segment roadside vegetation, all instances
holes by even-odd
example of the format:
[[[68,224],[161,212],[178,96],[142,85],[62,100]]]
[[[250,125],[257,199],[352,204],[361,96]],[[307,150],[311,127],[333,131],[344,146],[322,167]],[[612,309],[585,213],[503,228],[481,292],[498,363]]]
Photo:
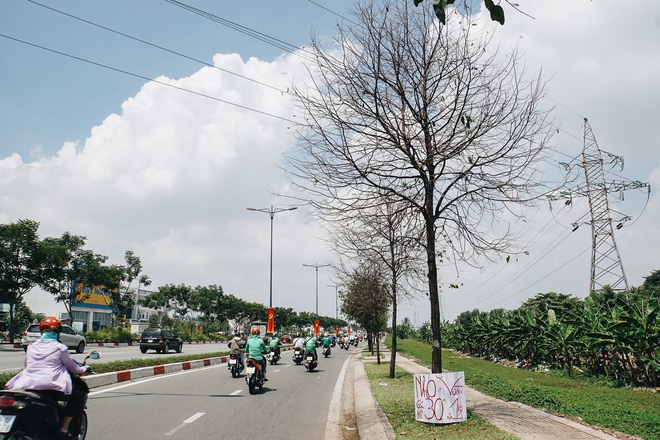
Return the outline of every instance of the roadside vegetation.
[[[660,394],[657,389],[626,386],[617,386],[608,380],[582,374],[569,375],[560,371],[543,372],[536,370],[516,368],[465,355],[452,350],[443,350],[443,364],[445,369],[452,371],[464,371],[467,385],[481,392],[506,401],[515,401],[591,425],[632,435],[648,440],[660,439]],[[396,397],[388,397],[378,384],[385,380],[377,375],[382,367],[367,369],[376,397],[383,400],[384,408],[393,426],[405,427],[410,420],[414,421],[412,378],[397,370],[397,379],[406,383]],[[399,353],[413,358],[419,363],[428,367],[431,363],[431,350],[429,344],[411,339],[399,339],[397,349]],[[409,404],[402,401],[408,396],[410,400]],[[388,336],[385,344],[391,344]],[[401,402],[387,402],[394,399]],[[487,437],[469,437],[474,438],[491,438]]]
[[[373,392],[378,403],[387,416],[398,438],[411,438],[425,440],[429,440],[441,438],[445,440],[473,439],[492,440],[512,440],[516,438],[491,424],[468,409],[468,418],[465,422],[447,425],[439,425],[423,423],[415,421],[414,408],[413,375],[400,368],[397,369],[394,378],[389,377],[389,364],[364,363]]]

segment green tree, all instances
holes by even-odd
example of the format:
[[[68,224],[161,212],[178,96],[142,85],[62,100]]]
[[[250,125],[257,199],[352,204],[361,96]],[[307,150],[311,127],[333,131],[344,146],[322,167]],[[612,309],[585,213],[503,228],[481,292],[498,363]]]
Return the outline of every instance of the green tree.
[[[46,260],[44,274],[39,284],[44,290],[52,294],[56,302],[63,303],[69,316],[72,317],[72,305],[77,301],[82,301],[89,298],[90,294],[85,292],[83,288],[101,288],[107,291],[111,291],[118,288],[119,279],[118,272],[115,267],[105,266],[107,257],[84,248],[86,241],[86,237],[73,235],[66,231],[61,237],[47,237],[42,242]]]
[[[14,342],[14,336],[18,329],[14,319],[16,306],[22,303],[23,296],[36,286],[43,277],[44,258],[45,256],[38,235],[39,223],[31,220],[20,220],[14,223],[0,225],[0,303],[9,303],[9,324],[8,328],[10,342]]]
[[[342,293],[342,312],[350,320],[354,320],[367,331],[369,350],[373,353],[373,336],[386,329],[389,307],[391,303],[391,297],[383,278],[378,268],[372,265],[363,265],[355,270],[347,286],[347,290]],[[380,364],[380,355],[377,360]],[[379,349],[377,340],[377,350]]]
[[[200,313],[202,319],[205,324],[204,326],[207,332],[208,333],[218,320],[220,316],[223,305],[224,295],[222,287],[215,285],[211,285],[207,286],[197,286],[194,290],[194,302],[193,306],[196,311]]]

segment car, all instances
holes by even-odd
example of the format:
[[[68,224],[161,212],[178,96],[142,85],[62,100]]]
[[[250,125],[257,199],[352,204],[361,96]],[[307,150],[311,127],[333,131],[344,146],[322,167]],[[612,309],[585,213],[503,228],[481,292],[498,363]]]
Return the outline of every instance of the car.
[[[289,335],[287,334],[280,337],[280,341],[284,344],[288,344],[292,343],[292,337]]]
[[[86,346],[86,340],[84,336],[77,334],[69,325],[62,325],[59,340],[71,350],[76,350],[77,353],[83,353]],[[22,333],[21,344],[24,350],[27,351],[27,346],[41,337],[41,333],[39,330],[39,324],[30,324],[27,329]]]
[[[174,349],[177,353],[181,353],[183,342],[171,329],[157,328],[146,328],[143,332],[140,338],[140,351],[145,354],[149,349],[153,349],[158,353],[168,353],[170,349]]]

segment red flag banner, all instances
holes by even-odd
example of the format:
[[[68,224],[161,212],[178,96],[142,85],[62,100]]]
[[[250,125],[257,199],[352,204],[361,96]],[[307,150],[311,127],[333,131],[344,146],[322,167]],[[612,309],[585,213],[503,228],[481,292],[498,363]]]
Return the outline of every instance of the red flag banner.
[[[271,307],[272,308],[267,308],[267,318],[268,316],[266,333],[268,333],[272,334],[275,330],[275,325],[274,321],[275,313],[275,309]]]
[[[315,320],[314,325],[314,333],[315,335],[319,335],[320,331],[320,322],[319,320]]]

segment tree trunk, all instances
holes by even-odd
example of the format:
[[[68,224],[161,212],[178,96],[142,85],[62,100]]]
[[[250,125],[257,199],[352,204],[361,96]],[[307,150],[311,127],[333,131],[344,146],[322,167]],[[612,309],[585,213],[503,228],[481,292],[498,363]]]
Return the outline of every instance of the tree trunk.
[[[442,346],[441,335],[441,322],[439,302],[438,276],[436,262],[435,231],[434,221],[430,218],[426,218],[427,259],[429,290],[429,296],[431,315],[432,345],[432,358],[431,373],[442,373],[442,357],[441,350]],[[432,198],[432,191],[427,191],[427,208],[432,207],[428,211],[428,216],[431,216],[433,203]]]
[[[9,306],[9,342],[13,344],[14,342],[14,336],[16,332],[15,328],[15,324],[14,311],[15,311],[14,302],[10,302]]]
[[[396,292],[392,297],[392,337],[390,353],[391,358],[390,361],[390,367],[389,378],[395,378],[396,360],[397,333],[397,324],[396,326],[397,318],[397,307]]]
[[[379,341],[380,337],[379,338],[380,332],[376,332],[376,348],[377,364],[379,365],[381,364],[380,353],[379,347],[380,347]]]

